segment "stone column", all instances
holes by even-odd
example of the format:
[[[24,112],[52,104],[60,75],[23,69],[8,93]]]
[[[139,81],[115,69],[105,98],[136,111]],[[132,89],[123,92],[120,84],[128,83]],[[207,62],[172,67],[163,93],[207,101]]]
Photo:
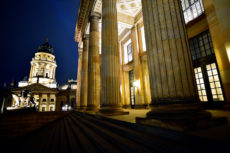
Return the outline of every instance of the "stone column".
[[[49,74],[48,78],[52,79],[52,74],[51,76],[53,69],[52,65],[50,65],[49,68]]]
[[[182,12],[180,0],[142,0],[142,7],[145,30],[146,41],[147,49],[148,63],[150,78],[151,95],[152,99],[152,104],[156,103],[169,102],[184,102],[193,101],[198,99],[194,77],[191,57],[189,49],[186,30]]]
[[[55,75],[56,67],[54,67],[53,70],[53,78],[55,81]]]
[[[125,92],[125,86],[124,77],[123,62],[123,53],[121,43],[120,41],[118,45],[119,45],[119,50],[120,64],[120,76],[121,80],[120,78],[121,82],[120,88],[121,96],[121,101],[122,107],[126,107],[125,102],[125,95],[126,97]]]
[[[43,77],[46,77],[46,70],[47,64],[45,64],[43,68],[44,68]]]
[[[38,63],[38,76],[41,76],[41,72],[39,71],[41,71],[41,67],[42,65]]]
[[[83,39],[83,44],[82,61],[82,66],[81,81],[80,102],[80,109],[83,110],[86,108],[87,104],[88,88],[88,50],[89,40],[89,36],[87,35],[85,35]]]
[[[131,30],[132,47],[132,51],[134,66],[134,80],[136,85],[135,90],[135,107],[137,108],[141,108],[139,107],[145,108],[146,106],[144,99],[144,88],[142,72],[142,65],[139,53],[138,35],[137,32],[137,26],[135,25]]]
[[[230,10],[230,1],[228,0],[208,0],[210,1],[205,0],[203,3],[206,15],[212,40],[215,53],[218,66],[220,73],[223,86],[225,94],[225,100],[229,105],[230,103],[230,63],[229,59],[230,57],[228,57],[227,53],[228,51],[230,55],[230,16],[229,18]]]
[[[35,66],[31,65],[30,74],[30,78],[34,77],[33,76],[33,67]]]
[[[50,111],[50,93],[48,93],[47,96],[46,109],[48,111]]]
[[[100,14],[93,13],[93,14],[90,18],[90,26],[89,43],[88,62],[88,83],[90,86],[88,89],[88,97],[87,110],[91,111],[95,111],[98,109],[100,102],[100,65],[99,46],[99,20],[101,16]]]
[[[42,94],[39,94],[39,101],[38,108],[40,112],[42,111],[41,107],[42,99]]]
[[[123,113],[121,110],[121,106],[120,85],[120,71],[119,58],[118,39],[117,10],[116,6],[117,2],[117,0],[102,0],[102,44],[101,65],[102,86],[101,103],[101,108],[100,112],[103,113],[115,114],[118,113]]]
[[[76,98],[76,104],[77,110],[80,106],[80,95],[81,91],[80,93],[81,89],[81,80],[82,66],[82,48],[78,48],[78,70],[77,79],[77,83]]]

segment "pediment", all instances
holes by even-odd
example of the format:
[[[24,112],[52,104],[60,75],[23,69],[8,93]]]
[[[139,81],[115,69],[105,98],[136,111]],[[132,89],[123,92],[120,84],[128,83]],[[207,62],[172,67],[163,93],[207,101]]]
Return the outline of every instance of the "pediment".
[[[57,92],[59,91],[55,88],[50,88],[38,83],[35,83],[28,86],[24,87],[19,87],[12,90],[14,92],[22,91],[23,90],[27,90],[31,92],[36,92],[40,93],[47,92],[47,93],[51,92],[52,93]]]

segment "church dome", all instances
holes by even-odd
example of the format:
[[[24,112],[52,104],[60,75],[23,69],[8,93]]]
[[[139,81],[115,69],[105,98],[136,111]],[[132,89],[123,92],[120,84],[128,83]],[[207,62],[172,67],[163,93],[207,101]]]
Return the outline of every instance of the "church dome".
[[[48,42],[48,38],[45,43],[39,46],[38,51],[39,52],[44,52],[49,53],[54,55],[54,51],[52,47]]]

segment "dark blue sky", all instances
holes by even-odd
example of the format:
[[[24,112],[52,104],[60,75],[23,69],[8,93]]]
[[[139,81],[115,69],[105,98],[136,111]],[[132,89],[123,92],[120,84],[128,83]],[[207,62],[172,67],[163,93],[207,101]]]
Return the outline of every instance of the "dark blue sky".
[[[77,60],[78,62],[77,44],[74,40],[75,25],[76,25],[78,9],[80,0],[4,0],[0,2],[0,38],[1,36],[0,45],[0,88],[2,87],[4,82],[6,82],[8,86],[13,78],[16,82],[22,80],[24,76],[28,76],[30,69],[30,62],[38,48],[38,46],[45,42],[47,36],[49,38],[49,42],[54,49],[57,65],[56,78],[57,82],[61,85],[67,82],[68,79],[76,79],[77,73]]]

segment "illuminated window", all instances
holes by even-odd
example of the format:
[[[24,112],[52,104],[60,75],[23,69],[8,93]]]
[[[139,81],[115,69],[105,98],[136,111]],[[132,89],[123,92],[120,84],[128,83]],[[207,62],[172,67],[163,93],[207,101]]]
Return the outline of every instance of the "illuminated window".
[[[144,25],[141,29],[142,41],[142,47],[143,51],[146,51],[146,43],[145,36]]]
[[[132,51],[132,46],[131,42],[128,46],[127,44],[127,52],[128,58],[128,62],[131,62],[133,60]]]
[[[223,93],[221,86],[220,79],[219,77],[217,68],[216,63],[214,63],[206,65],[207,72],[209,80],[211,91],[213,99],[213,101],[222,101],[224,100]]]
[[[208,56],[214,54],[214,51],[211,38],[209,31],[206,31],[193,38],[189,40],[190,49],[191,51],[193,61],[194,60],[200,59],[200,58]]]
[[[191,21],[201,15],[204,11],[203,4],[202,5],[202,0],[181,0],[181,3],[183,11],[185,22],[185,23],[189,23],[187,22]]]
[[[40,73],[40,75],[43,75],[44,71],[44,68],[41,68]]]
[[[125,64],[132,61],[133,60],[132,51],[132,44],[131,46],[132,43],[130,38],[124,45],[124,62]]]
[[[203,75],[201,69],[201,67],[196,68],[194,69],[196,81],[197,86],[198,90],[199,97],[201,101],[208,101],[207,95],[204,82]]]

